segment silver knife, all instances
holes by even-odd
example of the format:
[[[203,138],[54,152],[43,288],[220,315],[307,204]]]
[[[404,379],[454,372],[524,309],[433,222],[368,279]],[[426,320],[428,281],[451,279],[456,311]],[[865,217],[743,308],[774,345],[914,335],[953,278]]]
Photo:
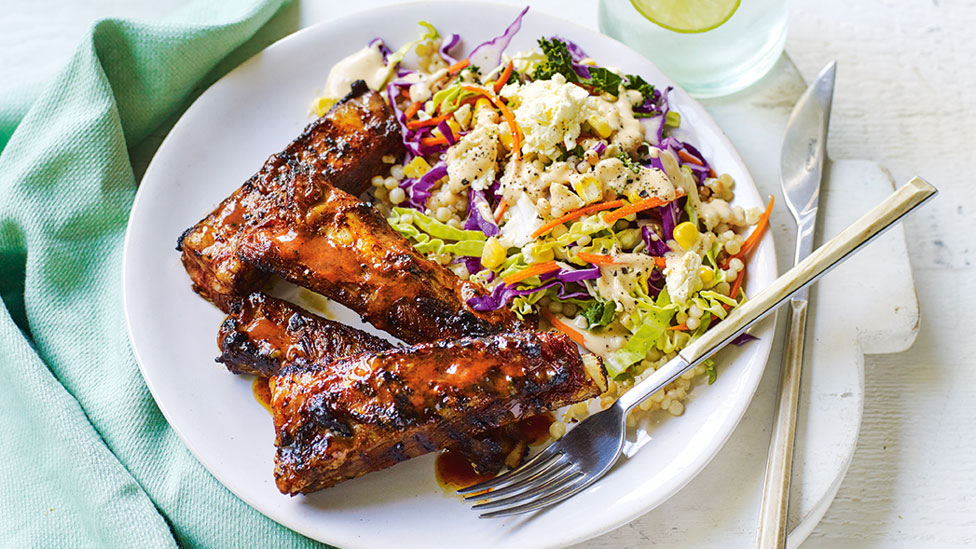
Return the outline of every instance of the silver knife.
[[[794,264],[800,263],[813,249],[827,134],[835,80],[836,62],[831,62],[821,72],[799,100],[788,121],[781,154],[780,176],[784,198],[797,224],[797,232]],[[785,548],[788,522],[788,510],[794,442],[807,316],[808,290],[804,289],[794,294],[790,302],[779,395],[766,467],[757,543],[759,549]]]

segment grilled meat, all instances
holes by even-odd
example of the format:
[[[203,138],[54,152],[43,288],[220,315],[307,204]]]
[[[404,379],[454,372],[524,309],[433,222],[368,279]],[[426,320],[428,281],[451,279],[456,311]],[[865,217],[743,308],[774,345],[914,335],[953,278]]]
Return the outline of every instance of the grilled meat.
[[[325,182],[314,182],[297,173],[291,184],[297,208],[291,217],[283,216],[265,221],[242,237],[239,257],[261,269],[322,294],[358,312],[364,320],[408,343],[428,342],[443,339],[516,331],[528,328],[507,308],[487,312],[474,311],[467,303],[468,298],[486,293],[480,285],[460,280],[454,273],[423,255],[389,225],[380,214],[357,198]]]
[[[296,169],[309,170],[336,187],[357,196],[365,190],[371,177],[380,173],[384,166],[382,157],[389,154],[402,155],[400,132],[392,111],[379,94],[369,90],[362,81],[354,83],[350,94],[308,127],[280,153],[271,156],[258,173],[254,175],[204,219],[183,233],[178,240],[177,249],[183,251],[182,260],[196,291],[226,312],[230,310],[231,305],[257,288],[268,276],[237,257],[240,236],[254,225],[275,217],[288,207],[288,197],[281,194],[282,186],[291,180]]]
[[[556,333],[524,332],[422,344],[344,358],[318,369],[285,367],[272,381],[272,411],[276,433],[276,484],[286,494],[309,493],[442,447],[471,440],[467,433],[476,433],[598,395],[605,386],[605,371],[596,356],[580,357],[576,346],[567,336]]]
[[[363,352],[384,350],[394,347],[390,342],[357,329],[316,316],[293,304],[256,291],[235,305],[219,329],[218,344],[222,354],[216,359],[234,373],[269,377],[278,373],[284,362],[328,363],[339,358]]]
[[[345,325],[324,319],[288,302],[261,293],[255,292],[237,304],[222,324],[218,336],[218,344],[222,353],[216,360],[223,363],[233,373],[270,377],[276,375],[286,362],[297,368],[319,369],[340,358],[364,352],[379,351],[395,347],[390,342]],[[458,435],[460,442],[451,445],[470,461],[479,472],[495,472],[499,470],[517,443],[515,436],[504,427],[484,433]]]

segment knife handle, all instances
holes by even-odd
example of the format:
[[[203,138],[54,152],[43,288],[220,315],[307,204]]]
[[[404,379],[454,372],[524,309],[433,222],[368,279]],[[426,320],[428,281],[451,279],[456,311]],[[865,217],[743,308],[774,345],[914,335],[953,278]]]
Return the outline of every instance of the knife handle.
[[[788,509],[797,415],[803,360],[808,304],[806,299],[792,299],[790,303],[778,401],[766,466],[757,543],[759,549],[785,548],[788,523]]]

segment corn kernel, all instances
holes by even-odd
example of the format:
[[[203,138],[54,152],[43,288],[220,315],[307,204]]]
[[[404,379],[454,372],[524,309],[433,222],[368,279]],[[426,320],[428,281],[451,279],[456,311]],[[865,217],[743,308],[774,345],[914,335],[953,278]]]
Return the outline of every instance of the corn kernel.
[[[488,99],[484,98],[481,98],[476,101],[475,105],[474,112],[476,118],[482,110],[486,109],[493,109],[492,103]]]
[[[594,131],[602,138],[608,138],[612,133],[612,129],[607,121],[601,117],[594,115],[587,118],[587,122]]]
[[[690,222],[684,222],[675,227],[674,232],[673,231],[675,241],[686,250],[690,250],[697,242],[699,238],[699,232],[696,226]]]
[[[487,240],[483,249],[481,260],[484,267],[494,270],[498,267],[505,261],[507,254],[507,250],[499,243],[497,238],[493,236]]]
[[[712,283],[714,279],[714,272],[712,268],[706,267],[699,267],[699,277],[702,282],[706,287]]]
[[[412,179],[419,178],[432,168],[427,161],[421,156],[416,157],[403,167],[403,172],[405,176]]]
[[[580,179],[573,183],[573,189],[586,204],[594,203],[600,201],[603,196],[603,191],[601,182],[593,176],[587,176]]]
[[[513,141],[512,136],[509,130],[506,128],[500,130],[498,136],[500,142],[505,149],[511,150],[513,145]]]

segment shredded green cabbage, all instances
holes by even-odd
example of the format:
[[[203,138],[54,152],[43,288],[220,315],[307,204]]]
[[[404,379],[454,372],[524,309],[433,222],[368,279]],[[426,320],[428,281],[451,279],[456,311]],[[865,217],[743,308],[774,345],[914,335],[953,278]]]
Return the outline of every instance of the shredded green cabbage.
[[[401,207],[397,207],[392,210],[398,215],[389,217],[390,225],[402,235],[411,241],[418,250],[424,253],[434,253],[441,254],[448,253],[465,256],[481,257],[486,240],[486,236],[481,231],[456,229],[418,211]]]

